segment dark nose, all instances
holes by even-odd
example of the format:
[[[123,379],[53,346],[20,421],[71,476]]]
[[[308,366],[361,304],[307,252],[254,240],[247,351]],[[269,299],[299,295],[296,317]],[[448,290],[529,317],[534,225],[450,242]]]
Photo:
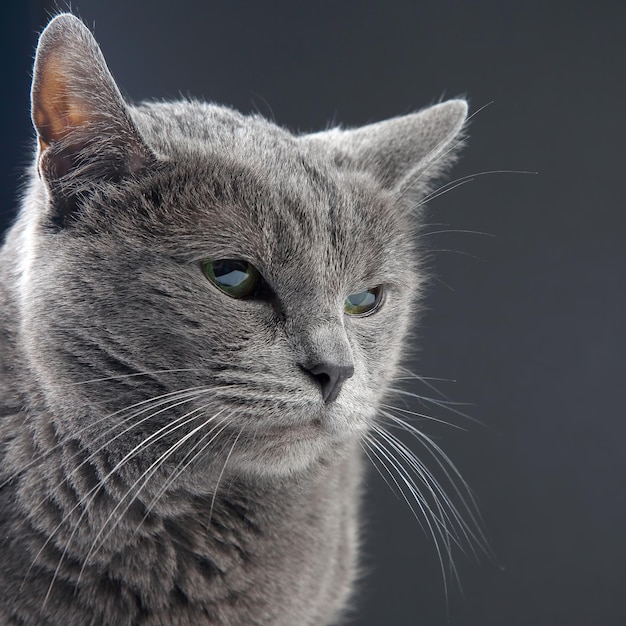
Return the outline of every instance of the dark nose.
[[[345,380],[351,377],[354,373],[354,367],[351,365],[339,365],[331,363],[322,362],[311,366],[303,366],[303,368],[311,374],[315,380],[319,383],[323,399],[326,404],[333,402],[337,397]]]

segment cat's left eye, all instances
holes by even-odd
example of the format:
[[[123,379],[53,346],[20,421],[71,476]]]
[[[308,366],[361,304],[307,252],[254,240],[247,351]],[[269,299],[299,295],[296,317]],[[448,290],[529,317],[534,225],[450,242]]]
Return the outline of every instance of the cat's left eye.
[[[376,287],[360,292],[349,295],[344,302],[344,312],[349,315],[354,316],[363,316],[371,314],[379,308],[382,300],[382,286],[376,286]]]
[[[204,260],[200,264],[203,272],[210,282],[225,294],[237,299],[253,297],[258,294],[263,282],[262,277],[257,268],[249,262],[242,260],[225,259],[216,261]]]

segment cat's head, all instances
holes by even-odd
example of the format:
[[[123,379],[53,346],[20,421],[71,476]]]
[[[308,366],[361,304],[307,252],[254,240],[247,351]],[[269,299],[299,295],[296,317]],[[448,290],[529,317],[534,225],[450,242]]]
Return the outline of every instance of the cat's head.
[[[423,277],[414,235],[421,222],[419,206],[430,185],[452,162],[467,112],[466,102],[455,99],[406,116],[351,130],[334,129],[310,135],[294,135],[261,118],[243,116],[227,108],[189,101],[131,106],[125,103],[90,32],[74,16],[60,15],[43,32],[36,56],[31,109],[38,136],[37,173],[25,201],[18,228],[22,247],[18,269],[22,335],[30,367],[54,416],[56,429],[120,459],[134,449],[141,466],[162,459],[166,468],[193,459],[194,468],[221,466],[227,456],[229,469],[273,476],[300,470],[367,430],[399,360]]]

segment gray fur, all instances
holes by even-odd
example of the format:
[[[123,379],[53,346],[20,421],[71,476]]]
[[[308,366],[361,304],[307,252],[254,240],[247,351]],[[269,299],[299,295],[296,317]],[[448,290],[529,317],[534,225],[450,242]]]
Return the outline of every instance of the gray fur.
[[[423,279],[413,235],[421,220],[417,206],[432,179],[451,163],[467,110],[465,101],[450,101],[407,116],[354,130],[337,129],[298,137],[257,116],[247,117],[225,107],[189,101],[131,106],[124,103],[90,32],[72,15],[60,15],[42,33],[33,76],[33,117],[40,145],[19,215],[0,253],[0,622],[8,626],[85,626],[318,625],[336,623],[344,614],[357,572],[362,440],[376,418],[377,407],[394,375]],[[257,266],[273,291],[273,300],[235,300],[214,289],[198,268],[202,258],[245,258]],[[355,366],[335,402],[323,404],[318,384],[297,364],[323,359]],[[346,295],[383,283],[384,305],[370,317],[349,318],[341,310]]]

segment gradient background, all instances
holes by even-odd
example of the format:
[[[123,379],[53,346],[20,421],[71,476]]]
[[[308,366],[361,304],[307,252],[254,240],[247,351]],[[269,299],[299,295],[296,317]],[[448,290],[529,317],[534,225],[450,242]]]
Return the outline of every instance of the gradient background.
[[[419,351],[410,366],[421,374],[450,380],[438,385],[453,400],[472,403],[467,410],[485,425],[476,426],[443,410],[433,413],[468,429],[429,428],[475,490],[499,565],[458,555],[463,594],[454,585],[447,603],[434,549],[405,504],[372,472],[368,482],[365,564],[369,574],[361,585],[354,625],[603,626],[626,624],[626,422],[624,412],[626,213],[624,204],[626,53],[626,5],[622,2],[365,2],[259,2],[76,0],[72,8],[90,24],[123,91],[132,99],[174,97],[182,93],[262,113],[295,130],[321,129],[331,120],[352,126],[407,112],[447,96],[468,95],[473,111],[494,101],[471,122],[471,140],[455,176],[502,169],[538,171],[538,175],[486,175],[431,202],[431,221],[448,226],[434,228],[476,231],[489,234],[447,233],[432,235],[435,279],[428,300],[429,310],[420,327]],[[30,159],[32,139],[28,110],[29,73],[37,35],[54,3],[40,1],[5,4],[1,28],[3,73],[0,219],[3,229],[13,216],[21,169]]]

